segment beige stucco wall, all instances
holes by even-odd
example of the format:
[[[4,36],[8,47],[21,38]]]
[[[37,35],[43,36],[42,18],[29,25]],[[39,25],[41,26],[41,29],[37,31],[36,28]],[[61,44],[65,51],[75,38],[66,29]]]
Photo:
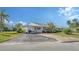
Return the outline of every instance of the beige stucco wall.
[[[28,32],[30,30],[34,32],[42,32],[43,31],[43,27],[39,27],[41,28],[39,29],[36,28],[36,30],[34,26],[27,26],[23,28],[27,31],[25,32]]]

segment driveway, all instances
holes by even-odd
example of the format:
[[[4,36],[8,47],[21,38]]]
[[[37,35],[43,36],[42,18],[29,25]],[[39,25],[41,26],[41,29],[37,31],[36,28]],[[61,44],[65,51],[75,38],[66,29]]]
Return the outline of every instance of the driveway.
[[[58,41],[56,39],[52,38],[50,38],[36,34],[23,34],[18,37],[12,39],[1,44],[13,44],[11,43],[18,44],[23,44],[29,42],[53,42]]]
[[[6,42],[0,44],[0,51],[78,51],[79,49],[79,42],[65,43],[61,43],[56,40],[57,39],[45,37],[37,34],[22,34],[22,35],[14,39],[12,39]]]

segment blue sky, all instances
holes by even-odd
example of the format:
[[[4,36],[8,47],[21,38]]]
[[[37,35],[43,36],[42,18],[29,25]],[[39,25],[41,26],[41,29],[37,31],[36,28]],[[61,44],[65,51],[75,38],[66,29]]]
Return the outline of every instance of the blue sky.
[[[44,23],[45,24],[49,22],[53,22],[55,24],[59,26],[67,26],[66,22],[68,22],[66,21],[74,18],[78,18],[79,16],[79,8],[65,7],[0,7],[0,10],[5,10],[5,11],[9,16],[8,20],[9,18],[9,23],[16,23],[21,22],[19,23],[27,24],[32,22],[39,23]]]

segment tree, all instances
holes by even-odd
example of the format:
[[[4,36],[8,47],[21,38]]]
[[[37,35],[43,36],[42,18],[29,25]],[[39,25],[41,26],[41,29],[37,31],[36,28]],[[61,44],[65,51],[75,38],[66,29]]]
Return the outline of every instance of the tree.
[[[71,22],[69,19],[67,22],[67,23],[70,27]]]
[[[19,33],[20,33],[24,32],[23,25],[21,23],[17,23],[14,28],[14,30],[18,32]]]
[[[52,30],[55,29],[55,25],[52,23],[48,23],[48,31],[50,32],[54,31]]]
[[[0,31],[2,32],[3,31],[6,24],[5,25],[5,21],[8,21],[8,15],[3,11],[1,11],[0,14]]]
[[[77,30],[75,29],[79,27],[79,23],[77,19],[75,17],[74,19],[70,20],[72,21],[68,20],[67,23],[68,24],[70,29],[72,29],[75,33]]]
[[[9,28],[6,26],[5,25],[3,29],[5,30],[2,31],[9,31]]]
[[[74,28],[79,26],[79,23],[76,18],[72,19],[71,21],[69,20],[67,21],[67,25],[68,24],[70,28]]]
[[[79,23],[77,19],[74,19],[72,20],[74,24],[74,27],[78,27],[79,25]]]

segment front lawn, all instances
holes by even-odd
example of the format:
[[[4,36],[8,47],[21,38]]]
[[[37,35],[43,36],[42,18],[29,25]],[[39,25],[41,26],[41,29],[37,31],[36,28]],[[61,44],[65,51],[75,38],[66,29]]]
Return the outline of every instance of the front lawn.
[[[15,32],[1,32],[0,35],[0,42],[3,42],[11,39],[19,35],[19,33]]]

